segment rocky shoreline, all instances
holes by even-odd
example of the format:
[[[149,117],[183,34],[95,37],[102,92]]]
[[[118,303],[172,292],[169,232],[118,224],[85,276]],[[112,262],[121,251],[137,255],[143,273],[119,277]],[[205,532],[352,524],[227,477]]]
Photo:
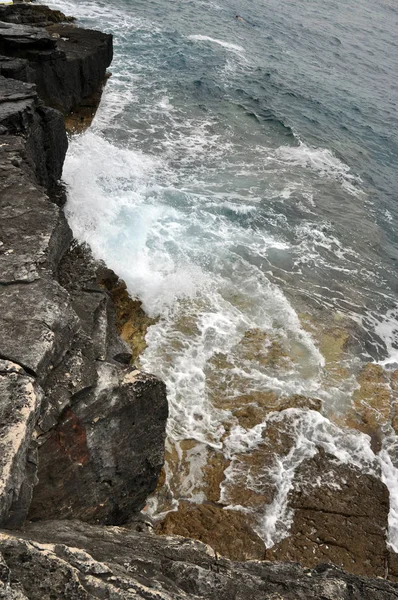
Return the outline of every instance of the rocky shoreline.
[[[112,36],[75,27],[65,15],[42,6],[17,4],[0,7],[0,323],[0,599],[165,598],[254,599],[341,598],[398,598],[398,586],[382,580],[368,580],[349,575],[331,566],[317,566],[323,555],[318,556],[313,570],[286,563],[259,561],[239,563],[222,558],[206,544],[182,538],[154,535],[150,525],[141,515],[147,496],[155,490],[163,463],[167,405],[164,383],[132,366],[132,349],[119,337],[114,302],[123,285],[112,271],[93,260],[89,249],[77,245],[61,209],[66,196],[59,182],[67,147],[65,119],[71,116],[75,126],[94,112],[112,57]],[[385,543],[383,527],[363,551],[365,562],[372,559],[375,544]],[[355,542],[368,505],[358,503],[358,527],[346,535]],[[278,550],[274,558],[297,557],[304,550],[298,546]],[[309,520],[314,498],[308,497],[299,507]],[[388,509],[388,497],[379,509],[385,522]],[[386,576],[384,558],[377,568],[377,575]],[[135,330],[126,332],[127,337],[136,335]],[[313,554],[315,546],[303,549]],[[343,503],[339,515],[344,519]]]

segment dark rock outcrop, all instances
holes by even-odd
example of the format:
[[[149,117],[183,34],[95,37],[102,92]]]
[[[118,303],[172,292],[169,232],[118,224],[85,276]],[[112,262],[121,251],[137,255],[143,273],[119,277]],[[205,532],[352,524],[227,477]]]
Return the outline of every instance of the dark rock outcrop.
[[[58,184],[67,148],[67,140],[62,113],[42,103],[52,98],[52,105],[67,110],[87,94],[100,89],[111,55],[111,37],[103,34],[71,28],[66,42],[45,29],[22,24],[0,23],[0,51],[7,54],[8,77],[0,77],[0,520],[1,526],[14,527],[22,525],[30,509],[32,518],[71,516],[103,523],[121,523],[143,507],[147,496],[155,487],[163,461],[167,401],[163,383],[128,366],[132,355],[129,348],[118,336],[111,296],[97,281],[105,269],[94,261],[89,251],[72,244],[72,233],[58,204]],[[12,79],[18,66],[20,77],[36,83]],[[9,17],[16,14],[17,7],[6,12]],[[46,25],[51,13],[46,12]]]
[[[67,16],[60,11],[52,9],[44,5],[40,5],[22,2],[18,2],[11,5],[6,5],[0,6],[0,21],[18,24],[24,24],[33,25],[36,27],[43,27],[62,22],[71,22],[75,21],[75,17]]]
[[[112,61],[112,36],[96,31],[81,29],[65,23],[59,23],[65,16],[60,13],[54,13],[54,19],[50,19],[51,11],[46,7],[39,7],[35,24],[39,23],[42,27],[27,25],[30,13],[35,14],[36,7],[31,7],[29,11],[22,9],[20,4],[0,9],[0,74],[29,83],[35,83],[40,97],[48,107],[55,108],[66,114],[77,108],[85,99],[95,95],[104,83],[106,69]]]
[[[106,362],[99,362],[97,367],[98,381],[96,386],[71,406],[67,405],[57,423],[44,438],[42,444],[39,437],[39,481],[34,490],[29,516],[33,519],[54,517],[79,518],[86,521],[116,524],[126,522],[133,512],[143,509],[149,491],[156,487],[159,472],[163,464],[163,438],[167,412],[164,384],[157,379],[127,367],[123,368]]]
[[[379,579],[371,580],[350,575],[331,565],[322,565],[312,570],[303,568],[296,564],[274,563],[253,561],[244,563],[232,562],[217,556],[211,548],[199,542],[182,538],[157,536],[115,527],[100,527],[74,522],[55,521],[32,524],[23,532],[15,534],[8,532],[0,533],[0,553],[2,557],[0,564],[0,596],[6,599],[53,600],[90,600],[108,598],[114,600],[193,600],[201,598],[214,600],[397,600],[398,586]]]

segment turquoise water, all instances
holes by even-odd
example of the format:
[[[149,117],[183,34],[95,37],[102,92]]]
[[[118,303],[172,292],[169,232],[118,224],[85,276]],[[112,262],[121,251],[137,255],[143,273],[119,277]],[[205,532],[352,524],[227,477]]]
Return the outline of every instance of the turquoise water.
[[[230,459],[257,446],[267,421],[249,430],[239,425],[231,410],[231,402],[243,395],[272,391],[282,397],[297,393],[323,399],[323,418],[310,411],[297,414],[297,454],[273,477],[278,483],[322,443],[343,461],[355,461],[368,471],[380,463],[393,496],[395,471],[392,449],[397,440],[387,426],[383,455],[374,456],[367,436],[338,429],[327,418],[350,410],[357,374],[365,363],[375,361],[389,369],[398,367],[397,249],[398,127],[397,45],[398,8],[392,2],[303,0],[294,2],[188,1],[152,2],[59,0],[50,4],[78,17],[82,24],[114,33],[116,59],[93,128],[72,140],[63,176],[70,190],[66,212],[76,237],[90,243],[95,253],[126,280],[130,293],[140,299],[149,314],[160,318],[147,332],[148,347],[141,358],[142,367],[159,375],[167,382],[170,404],[169,447],[187,439],[196,440],[198,450],[191,457],[178,495],[198,502],[205,499],[200,483],[208,449],[218,450]],[[282,489],[277,507],[265,507],[258,528],[269,545],[279,537],[280,521],[289,522]],[[262,332],[264,353],[278,347],[280,362],[260,360],[257,346],[241,351],[248,332]],[[331,358],[321,338],[330,331],[348,334],[338,353]],[[336,376],[336,362],[345,367],[344,376]],[[392,507],[390,532],[396,531]],[[154,511],[162,511],[154,500]]]

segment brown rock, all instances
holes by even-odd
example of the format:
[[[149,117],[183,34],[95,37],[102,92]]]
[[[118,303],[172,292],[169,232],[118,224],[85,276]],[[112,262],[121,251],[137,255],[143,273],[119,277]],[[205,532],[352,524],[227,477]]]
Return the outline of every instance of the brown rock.
[[[355,410],[359,413],[363,421],[373,429],[377,429],[382,425],[391,421],[391,390],[388,375],[380,365],[372,364],[367,364],[360,373],[359,380],[360,387],[354,394],[353,398]]]
[[[134,362],[146,347],[145,337],[149,326],[155,323],[157,319],[152,319],[148,317],[142,308],[142,302],[132,299],[129,295],[124,281],[111,277],[103,279],[102,283],[108,290],[114,303],[116,310],[116,322],[119,333],[122,339],[130,345],[132,352],[132,361]]]
[[[303,565],[310,567],[329,562],[342,567],[353,574],[377,577],[384,577],[387,557],[386,538],[387,523],[389,508],[389,498],[387,489],[381,481],[370,475],[365,475],[354,468],[340,463],[323,453],[319,453],[313,458],[304,462],[297,472],[294,487],[290,495],[290,506],[295,510],[293,524],[290,536],[266,552],[269,560],[290,560],[299,562]]]
[[[179,535],[196,539],[209,545],[218,553],[232,560],[264,559],[265,551],[264,543],[249,525],[247,516],[235,511],[227,510],[212,504],[195,505],[188,503],[180,503],[178,511],[169,513],[163,523],[158,526],[158,533],[165,535]]]
[[[390,581],[398,582],[398,554],[391,550],[388,553],[388,562],[387,579],[392,580]]]

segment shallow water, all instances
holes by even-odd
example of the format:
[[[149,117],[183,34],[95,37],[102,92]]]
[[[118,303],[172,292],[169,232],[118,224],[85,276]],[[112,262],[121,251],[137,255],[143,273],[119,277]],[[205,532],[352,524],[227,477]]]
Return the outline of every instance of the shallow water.
[[[398,138],[397,29],[398,11],[393,2],[314,1],[253,3],[175,0],[170,2],[58,0],[50,4],[78,17],[83,25],[112,32],[115,36],[115,57],[100,108],[90,130],[72,139],[63,175],[70,191],[66,212],[74,233],[125,280],[131,294],[141,300],[148,315],[160,317],[149,329],[141,366],[165,379],[169,396],[167,491],[150,500],[155,515],[176,507],[180,498],[205,501],[204,469],[210,452],[217,451],[230,461],[221,490],[221,502],[232,505],[230,489],[245,476],[246,487],[263,485],[240,467],[239,458],[257,448],[270,421],[288,419],[297,441],[286,457],[264,466],[264,486],[272,479],[278,492],[271,504],[256,507],[257,530],[269,546],[286,534],[291,518],[285,502],[297,466],[321,446],[344,462],[357,465],[365,472],[378,473],[379,466],[391,492],[390,541],[398,546],[398,481],[394,463],[396,437],[388,422],[383,425],[384,447],[377,457],[373,452],[368,435],[342,428],[352,405],[362,365],[375,361],[389,369],[398,368],[397,241]],[[294,409],[266,413],[257,425],[243,427],[234,411],[244,402],[257,406],[259,395],[272,391],[279,400],[297,393],[323,400],[322,412]],[[184,451],[183,440],[195,440]],[[247,22],[234,19],[237,11]]]

